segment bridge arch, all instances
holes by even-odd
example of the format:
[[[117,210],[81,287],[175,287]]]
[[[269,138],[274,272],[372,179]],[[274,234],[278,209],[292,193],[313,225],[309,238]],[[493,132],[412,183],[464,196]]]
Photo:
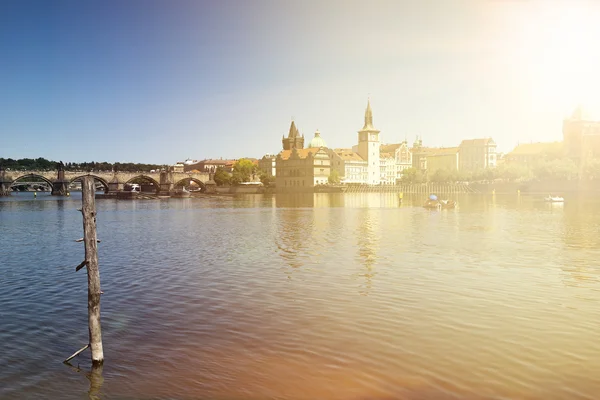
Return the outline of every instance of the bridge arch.
[[[104,190],[106,195],[109,191],[109,186],[107,181],[106,180],[95,175],[90,174],[86,174],[74,178],[70,180],[70,183],[81,180],[84,177],[88,176],[94,178],[94,180],[101,183],[104,188]]]
[[[49,185],[51,190],[53,190],[54,185],[52,181],[51,181],[47,178],[41,175],[30,173],[32,174],[21,175],[23,176],[18,177],[12,181],[9,187],[10,188],[11,188],[17,184],[19,183],[17,181],[21,180],[25,178],[34,178],[39,179],[43,181]]]
[[[174,187],[181,186],[182,186],[187,183],[188,184],[191,182],[197,183],[200,188],[202,193],[206,191],[206,186],[203,182],[198,179],[191,177],[187,177],[182,179],[175,183]]]
[[[145,175],[138,175],[131,178],[127,181],[126,180],[125,185],[129,184],[134,181],[138,180],[150,182],[155,186],[156,193],[158,194],[160,190],[160,186],[159,182],[149,176]]]

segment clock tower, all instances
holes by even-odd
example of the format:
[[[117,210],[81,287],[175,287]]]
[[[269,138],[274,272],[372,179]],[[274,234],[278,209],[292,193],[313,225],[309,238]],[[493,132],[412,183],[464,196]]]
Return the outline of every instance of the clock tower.
[[[370,104],[370,100],[368,100],[367,108],[366,108],[363,128],[358,133],[358,153],[367,163],[367,183],[371,185],[375,185],[380,183],[380,146],[379,133],[381,132],[373,127],[373,118]]]

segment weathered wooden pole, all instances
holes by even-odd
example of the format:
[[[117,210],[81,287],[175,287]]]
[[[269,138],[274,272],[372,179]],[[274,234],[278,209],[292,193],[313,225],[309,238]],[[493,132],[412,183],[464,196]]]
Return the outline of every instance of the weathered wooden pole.
[[[87,266],[88,284],[88,313],[89,335],[89,344],[91,351],[92,364],[102,364],[104,360],[101,334],[100,313],[100,300],[101,292],[97,248],[96,216],[95,197],[95,183],[92,177],[86,176],[82,178],[82,207],[85,251],[85,261]]]

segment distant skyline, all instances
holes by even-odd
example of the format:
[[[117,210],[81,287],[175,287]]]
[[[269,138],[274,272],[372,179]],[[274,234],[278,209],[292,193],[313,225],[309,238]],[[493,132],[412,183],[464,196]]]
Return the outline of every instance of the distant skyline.
[[[118,1],[4,1],[0,3],[0,158],[40,157],[74,162],[95,161],[170,164],[187,159],[257,157],[281,151],[281,135],[286,135],[292,118],[308,143],[317,129],[330,147],[350,147],[355,144],[369,96],[373,108],[374,122],[383,143],[412,142],[418,134],[426,146],[457,146],[462,139],[492,137],[504,153],[520,142],[562,140],[562,121],[580,103],[600,117],[600,50],[595,43],[600,36],[600,1],[503,1],[499,0],[407,1],[181,1],[138,0]]]

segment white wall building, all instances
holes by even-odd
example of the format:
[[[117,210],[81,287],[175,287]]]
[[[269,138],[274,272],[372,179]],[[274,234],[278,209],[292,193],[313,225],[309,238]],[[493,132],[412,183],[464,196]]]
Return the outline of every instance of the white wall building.
[[[395,151],[396,175],[396,181],[398,182],[401,178],[404,171],[405,170],[412,167],[413,160],[412,159],[412,153],[409,146],[407,141],[405,139]]]
[[[396,162],[395,157],[388,153],[380,153],[380,180],[382,184],[391,185],[396,184]]]
[[[367,180],[367,162],[362,159],[358,154],[349,149],[342,149],[338,148],[338,149],[329,150],[331,161],[331,169],[337,171],[340,178],[340,183],[347,184],[364,184]]]
[[[463,140],[459,147],[460,149],[459,162],[461,170],[469,170],[474,171],[480,169],[491,168],[495,168],[497,164],[497,147],[495,142],[490,138],[486,138],[482,139],[477,139]]]
[[[276,176],[276,159],[277,159],[276,155],[270,154],[266,154],[263,158],[258,161],[258,163],[259,169],[263,171],[268,177],[272,177]]]

